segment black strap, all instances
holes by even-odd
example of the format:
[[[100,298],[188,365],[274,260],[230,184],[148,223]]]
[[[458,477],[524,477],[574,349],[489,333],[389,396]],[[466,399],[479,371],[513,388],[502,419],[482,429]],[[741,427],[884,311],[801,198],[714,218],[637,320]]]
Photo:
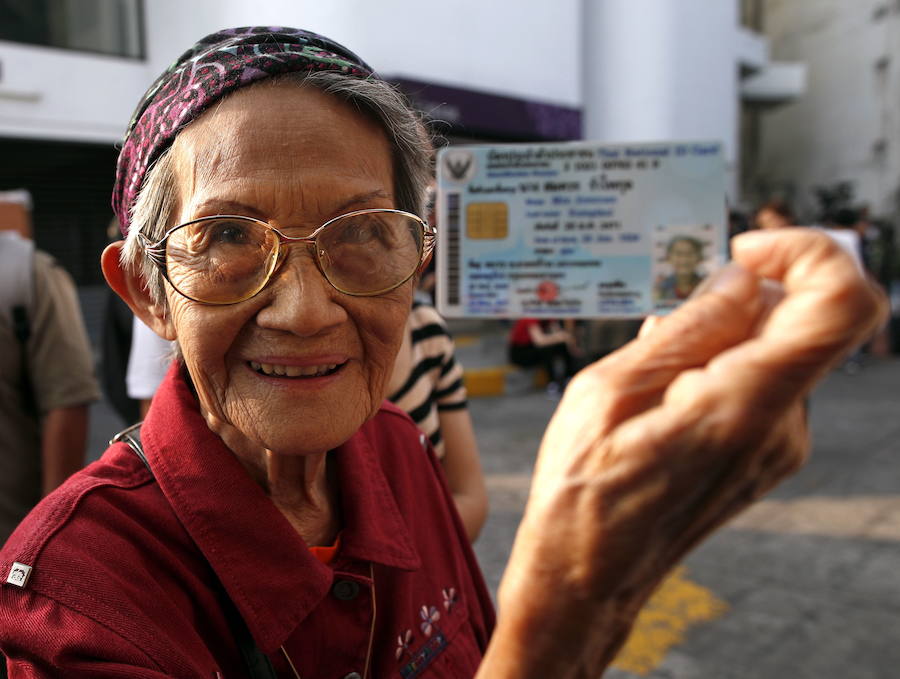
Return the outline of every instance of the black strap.
[[[24,366],[23,370],[22,393],[22,402],[26,412],[39,416],[39,410],[28,367],[28,341],[30,337],[30,323],[26,307],[22,305],[16,305],[11,308],[11,316],[14,334],[21,347],[22,362]]]
[[[253,679],[278,679],[270,660],[258,647],[238,610],[226,593],[226,601],[225,612],[228,623],[242,656],[249,675]]]
[[[243,659],[246,668],[251,679],[278,679],[276,674],[269,658],[259,649],[238,609],[220,582],[220,588],[224,596],[223,610],[230,629]],[[109,444],[124,442],[146,467],[155,479],[154,473],[144,452],[140,436],[142,423],[137,423],[116,434]]]
[[[20,344],[25,345],[30,337],[30,326],[27,311],[25,307],[21,305],[17,305],[12,307],[11,313],[12,317],[15,335]]]

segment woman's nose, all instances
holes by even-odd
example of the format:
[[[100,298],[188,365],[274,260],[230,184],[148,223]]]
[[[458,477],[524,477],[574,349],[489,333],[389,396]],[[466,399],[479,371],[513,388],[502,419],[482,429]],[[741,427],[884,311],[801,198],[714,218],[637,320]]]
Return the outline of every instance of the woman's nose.
[[[343,295],[330,285],[316,265],[312,243],[294,242],[285,254],[285,259],[269,283],[270,302],[257,314],[257,323],[261,326],[288,331],[301,336],[314,336],[347,320],[347,311],[338,301]]]

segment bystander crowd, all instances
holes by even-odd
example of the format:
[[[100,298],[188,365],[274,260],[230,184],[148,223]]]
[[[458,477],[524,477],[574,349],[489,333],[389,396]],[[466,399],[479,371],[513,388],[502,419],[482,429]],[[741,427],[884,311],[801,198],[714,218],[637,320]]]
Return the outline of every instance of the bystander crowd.
[[[36,503],[84,464],[88,419],[88,405],[99,398],[99,388],[94,375],[92,355],[73,281],[51,256],[36,249],[31,239],[30,196],[24,191],[0,193],[0,365],[0,542],[4,542],[13,529]]]

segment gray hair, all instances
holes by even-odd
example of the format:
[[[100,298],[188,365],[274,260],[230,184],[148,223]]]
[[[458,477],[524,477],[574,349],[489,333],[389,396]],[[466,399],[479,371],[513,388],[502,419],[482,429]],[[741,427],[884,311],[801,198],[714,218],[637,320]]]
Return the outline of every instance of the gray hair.
[[[343,100],[358,110],[372,117],[385,130],[393,153],[395,202],[398,209],[418,214],[422,213],[432,173],[433,145],[420,114],[411,109],[403,96],[390,84],[378,79],[362,79],[331,71],[307,73],[292,73],[260,81],[249,87],[255,87],[290,82],[303,86],[312,86]],[[171,145],[158,158],[147,174],[132,211],[130,228],[121,255],[122,263],[127,270],[140,274],[154,303],[165,306],[163,278],[158,268],[143,253],[143,245],[137,234],[143,233],[150,242],[158,242],[174,224],[176,207],[177,184],[174,157]]]

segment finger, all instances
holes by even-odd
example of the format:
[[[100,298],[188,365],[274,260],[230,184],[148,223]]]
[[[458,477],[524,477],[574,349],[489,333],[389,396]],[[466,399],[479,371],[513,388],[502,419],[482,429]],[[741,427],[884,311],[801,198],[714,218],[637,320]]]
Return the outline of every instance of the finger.
[[[582,434],[587,437],[603,436],[620,422],[659,403],[667,387],[682,371],[703,366],[716,355],[746,339],[758,322],[763,309],[757,276],[737,266],[729,265],[718,272],[707,286],[705,293],[689,301],[671,314],[653,321],[652,329],[607,358],[583,369],[570,384],[554,419],[567,421],[565,426],[586,427]],[[594,417],[584,419],[583,412],[592,412]]]
[[[653,329],[657,324],[661,317],[652,315],[646,317],[638,333],[638,338],[646,337]]]
[[[816,380],[852,349],[867,338],[886,316],[887,304],[883,294],[866,279],[851,258],[827,236],[809,229],[786,229],[776,233],[749,234],[750,238],[740,237],[734,241],[734,259],[757,274],[780,281],[786,295],[763,323],[757,337],[717,357],[708,367],[711,373],[749,386],[754,383],[760,399],[775,407],[808,391]]]
[[[765,331],[784,334],[778,341],[790,340],[816,346],[826,337],[832,342],[848,347],[865,339],[884,318],[886,313],[886,300],[870,282],[854,260],[831,238],[817,230],[797,228],[765,233],[759,232],[739,236],[733,243],[734,259],[761,277],[781,281],[787,298],[771,317]],[[815,305],[822,308],[802,325],[795,322],[795,313],[806,311]]]

